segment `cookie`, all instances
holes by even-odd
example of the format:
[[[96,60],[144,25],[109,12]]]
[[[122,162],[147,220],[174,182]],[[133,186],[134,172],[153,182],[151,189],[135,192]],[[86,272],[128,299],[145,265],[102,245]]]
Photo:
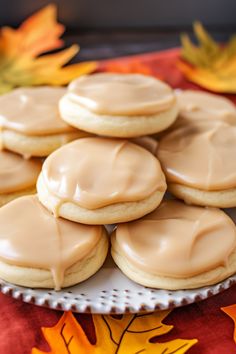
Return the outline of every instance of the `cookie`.
[[[224,207],[232,207],[236,206],[236,162],[235,158],[236,152],[236,126],[224,122],[216,121],[200,122],[193,125],[182,126],[174,130],[162,138],[159,143],[157,155],[161,163],[166,176],[169,190],[175,195],[189,204],[193,204],[205,206]]]
[[[79,78],[71,82],[66,93],[61,99],[59,104],[61,116],[65,122],[79,129],[92,133],[105,136],[126,138],[142,136],[156,133],[167,128],[177,119],[178,109],[175,96],[173,90],[166,84],[152,77],[138,74],[124,74],[98,73],[100,74],[87,75]]]
[[[192,90],[177,90],[176,96],[179,108],[179,116],[177,120],[175,125],[183,125],[190,124],[201,121],[218,120],[226,122],[230,124],[236,124],[236,108],[233,102],[226,98],[222,96],[202,91]]]
[[[59,100],[67,90],[65,88],[57,87],[45,87],[23,88],[19,88],[14,90],[9,93],[0,96],[0,142],[2,147],[12,151],[23,155],[27,157],[34,156],[42,157],[47,156],[54,150],[68,142],[89,135],[67,125],[61,118],[58,109],[58,104]]]
[[[155,211],[139,220],[118,225],[112,236],[112,256],[115,262],[125,275],[137,283],[148,287],[172,290],[196,288],[214,284],[220,282],[236,272],[236,227],[232,220],[220,209],[189,206],[177,201],[164,201]]]
[[[94,274],[102,265],[106,257],[108,249],[108,239],[104,226],[93,226],[83,225],[59,218],[54,218],[52,214],[45,209],[38,200],[37,196],[25,196],[17,199],[0,208],[0,277],[5,280],[12,283],[32,288],[54,288],[57,290],[82,282]]]
[[[33,159],[27,160],[22,157],[21,156],[8,151],[0,151],[0,206],[4,205],[10,201],[23,195],[34,194],[36,190],[36,182],[39,174],[41,170],[42,165],[41,161],[37,159]]]
[[[156,156],[158,146],[158,142],[155,138],[148,136],[144,136],[142,137],[134,138],[130,139],[131,142],[136,144],[144,148],[149,151],[154,155]]]
[[[110,224],[132,220],[140,217],[154,210],[160,203],[164,195],[166,188],[165,178],[157,158],[144,148],[125,140],[94,137],[80,139],[57,150],[45,160],[37,185],[38,196],[43,205],[56,215],[70,220],[87,224]]]

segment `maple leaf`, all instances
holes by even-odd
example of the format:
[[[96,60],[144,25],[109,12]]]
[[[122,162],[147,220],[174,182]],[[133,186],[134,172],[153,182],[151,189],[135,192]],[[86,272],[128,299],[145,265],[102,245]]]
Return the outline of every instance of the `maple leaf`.
[[[162,323],[163,319],[167,316],[170,311],[156,312],[158,313],[147,314],[125,315],[117,318],[112,316],[94,315],[93,318],[96,334],[96,344],[92,345],[87,338],[83,330],[71,312],[65,312],[55,327],[49,328],[42,328],[43,333],[45,338],[51,347],[51,351],[47,354],[102,354],[104,353],[115,354],[136,354],[141,353],[158,354],[169,354],[173,353],[180,354],[184,353],[198,341],[195,339],[189,340],[177,339],[163,343],[151,343],[150,339],[154,337],[162,335],[169,332],[174,327]],[[33,347],[32,354],[45,354],[47,353]]]
[[[225,46],[219,45],[207,32],[204,28],[201,23],[197,22],[194,25],[194,32],[199,42],[199,46],[192,43],[188,35],[184,34],[181,36],[182,48],[181,55],[184,60],[177,63],[178,67],[187,78],[189,80],[211,91],[222,93],[236,93],[236,36],[233,36]]]
[[[233,304],[235,305],[231,305],[226,307],[221,308],[221,310],[227,314],[234,322],[234,340],[236,344],[236,304]]]
[[[64,85],[80,75],[92,72],[96,67],[96,62],[86,62],[74,64],[64,67],[64,66],[79,50],[79,45],[72,45],[71,47],[52,54],[45,54],[39,57],[38,56],[46,52],[57,49],[63,46],[64,42],[60,37],[65,29],[63,25],[58,23],[56,19],[57,11],[55,5],[50,4],[36,13],[23,22],[18,29],[13,29],[9,27],[3,27],[0,31],[0,93],[4,93],[16,87],[21,86],[44,85],[44,84],[53,85]]]

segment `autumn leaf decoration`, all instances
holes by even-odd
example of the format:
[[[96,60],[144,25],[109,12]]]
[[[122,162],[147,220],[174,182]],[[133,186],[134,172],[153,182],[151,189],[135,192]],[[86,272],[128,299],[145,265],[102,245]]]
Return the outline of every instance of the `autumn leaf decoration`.
[[[161,343],[157,342],[153,343],[149,341],[151,338],[165,334],[171,330],[173,326],[163,324],[162,321],[167,315],[169,311],[164,311],[153,314],[126,315],[117,317],[98,315],[94,315],[93,318],[96,334],[96,344],[92,345],[87,338],[83,330],[71,312],[65,312],[55,327],[42,329],[44,336],[52,350],[47,354],[101,354],[105,353],[114,354],[137,354],[141,353],[156,354],[183,354],[198,341],[195,339],[189,340],[177,339],[167,342]],[[47,353],[34,348],[31,354],[45,354]]]
[[[232,37],[227,44],[223,46],[219,44],[211,37],[200,23],[196,22],[194,25],[194,32],[199,42],[198,46],[192,43],[188,35],[184,34],[181,37],[182,46],[181,57],[185,60],[177,63],[178,67],[187,78],[189,80],[209,90],[220,93],[236,93],[236,36]]]
[[[226,307],[224,307],[220,309],[224,312],[233,320],[234,324],[234,341],[236,344],[236,304],[231,305]]]
[[[96,62],[87,62],[74,64],[64,67],[65,64],[71,60],[79,50],[78,45],[72,45],[71,47],[52,54],[42,54],[62,47],[64,43],[60,37],[64,31],[64,26],[58,23],[56,19],[56,8],[53,4],[47,6],[24,21],[18,29],[14,29],[7,27],[3,27],[0,31],[0,94],[19,86],[27,86],[48,84],[49,85],[62,85],[66,84],[76,77],[83,74],[89,73],[96,68]]]

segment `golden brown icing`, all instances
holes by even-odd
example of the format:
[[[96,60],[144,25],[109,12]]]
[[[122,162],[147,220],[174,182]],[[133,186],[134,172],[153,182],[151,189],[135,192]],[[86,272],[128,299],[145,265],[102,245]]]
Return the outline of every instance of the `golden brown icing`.
[[[151,137],[147,136],[143,136],[143,137],[134,138],[130,139],[130,141],[144,148],[150,152],[154,155],[156,155],[158,146],[158,141],[155,139]]]
[[[33,186],[36,184],[37,178],[41,170],[42,165],[40,161],[35,159],[27,160],[23,158],[19,155],[6,151],[0,151],[0,193],[10,193],[22,190]]]
[[[89,209],[95,209],[116,203],[123,202],[139,201],[148,197],[157,190],[165,191],[166,187],[165,178],[160,166],[159,162],[151,153],[137,145],[125,140],[117,139],[95,138],[82,138],[59,149],[49,156],[44,163],[42,171],[45,184],[50,192],[62,200],[71,201],[82,207]]]
[[[59,99],[62,97],[66,90],[65,88],[57,87],[45,87],[25,88],[19,88],[14,90],[9,93],[0,96],[0,128],[13,130],[26,135],[37,135],[37,136],[63,133],[75,131],[75,130],[63,121],[60,117],[58,107]]]
[[[65,271],[73,265],[82,260],[89,255],[102,236],[102,226],[89,226],[72,222],[61,218],[55,218],[41,205],[36,196],[25,196],[17,199],[1,208],[0,211],[0,259],[5,262],[12,265],[39,269],[51,270],[54,281],[56,290],[59,290],[63,282]]]
[[[168,182],[182,184],[191,187],[208,191],[213,190],[224,190],[236,187],[236,127],[220,121],[209,122],[179,127],[162,138],[159,143],[157,155],[165,172]]]
[[[150,115],[165,111],[172,107],[175,102],[175,97],[171,88],[166,84],[150,76],[146,76],[138,74],[126,74],[98,73],[100,74],[87,75],[79,78],[71,82],[68,89],[69,96],[71,100],[81,105],[85,108],[97,114],[134,116],[141,115]]]
[[[180,111],[178,120],[177,120],[176,124],[183,123],[192,123],[196,122],[200,120],[220,120],[235,124],[236,122],[236,109],[234,104],[228,99],[222,96],[216,95],[201,91],[197,91],[189,90],[184,91],[180,90],[176,95],[179,108]]]
[[[177,201],[165,201],[152,213],[139,220],[118,225],[116,232],[116,241],[118,251],[123,253],[128,259],[133,264],[140,269],[155,275],[166,276],[177,278],[194,276],[210,270],[222,265],[226,265],[229,257],[235,249],[236,245],[236,228],[232,221],[225,213],[218,209],[189,206]]]

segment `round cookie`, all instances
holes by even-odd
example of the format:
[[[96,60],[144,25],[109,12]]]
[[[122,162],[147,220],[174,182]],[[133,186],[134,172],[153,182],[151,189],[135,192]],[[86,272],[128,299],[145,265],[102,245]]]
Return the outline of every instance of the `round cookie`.
[[[71,82],[66,93],[60,101],[59,105],[62,118],[69,124],[79,129],[92,133],[105,136],[126,138],[154,134],[167,128],[177,119],[178,109],[175,96],[173,90],[166,84],[152,77],[138,74],[123,74],[99,73],[81,77]]]
[[[57,87],[52,87],[42,86],[44,87],[24,88],[19,88],[14,90],[9,93],[0,96],[0,143],[2,147],[21,154],[27,157],[32,156],[38,156],[40,157],[47,156],[59,147],[75,139],[89,135],[86,133],[73,128],[67,124],[61,119],[58,108],[58,104],[59,100],[67,90],[65,88]]]
[[[227,123],[218,121],[204,122],[200,122],[193,125],[182,126],[174,130],[162,138],[159,143],[157,155],[161,163],[166,176],[169,190],[176,196],[189,204],[218,207],[236,207],[236,127]]]
[[[52,214],[43,207],[38,200],[37,196],[26,196],[15,200],[0,209],[0,277],[5,280],[15,284],[28,287],[51,288],[55,288],[55,290],[82,282],[94,274],[102,265],[106,257],[108,249],[108,239],[104,226],[93,226],[83,225],[59,218],[54,218]]]
[[[125,140],[93,137],[80,139],[57,150],[46,159],[37,183],[38,196],[43,205],[56,215],[70,220],[87,224],[111,224],[136,219],[152,211],[160,204],[166,189],[165,177],[161,169],[159,161],[148,151],[137,145]]]
[[[144,148],[150,152],[155,156],[156,156],[158,146],[158,142],[155,138],[148,136],[144,136],[142,137],[134,138],[130,139],[131,142],[136,144]]]
[[[34,194],[36,190],[36,182],[39,174],[41,170],[42,164],[40,160],[34,159],[27,160],[22,157],[21,156],[8,151],[0,151],[0,206],[4,205],[10,201],[23,195]]]
[[[179,115],[174,125],[174,127],[181,125],[192,124],[200,121],[217,120],[223,121],[232,124],[236,125],[236,108],[232,101],[222,96],[202,91],[186,90],[177,90],[176,93],[177,102],[179,107]]]
[[[141,219],[128,223],[118,225],[112,236],[112,256],[115,262],[125,275],[136,282],[149,287],[173,290],[196,288],[214,284],[223,280],[236,272],[236,228],[233,222],[224,212],[219,209],[189,206],[177,201],[164,201],[155,211]]]

